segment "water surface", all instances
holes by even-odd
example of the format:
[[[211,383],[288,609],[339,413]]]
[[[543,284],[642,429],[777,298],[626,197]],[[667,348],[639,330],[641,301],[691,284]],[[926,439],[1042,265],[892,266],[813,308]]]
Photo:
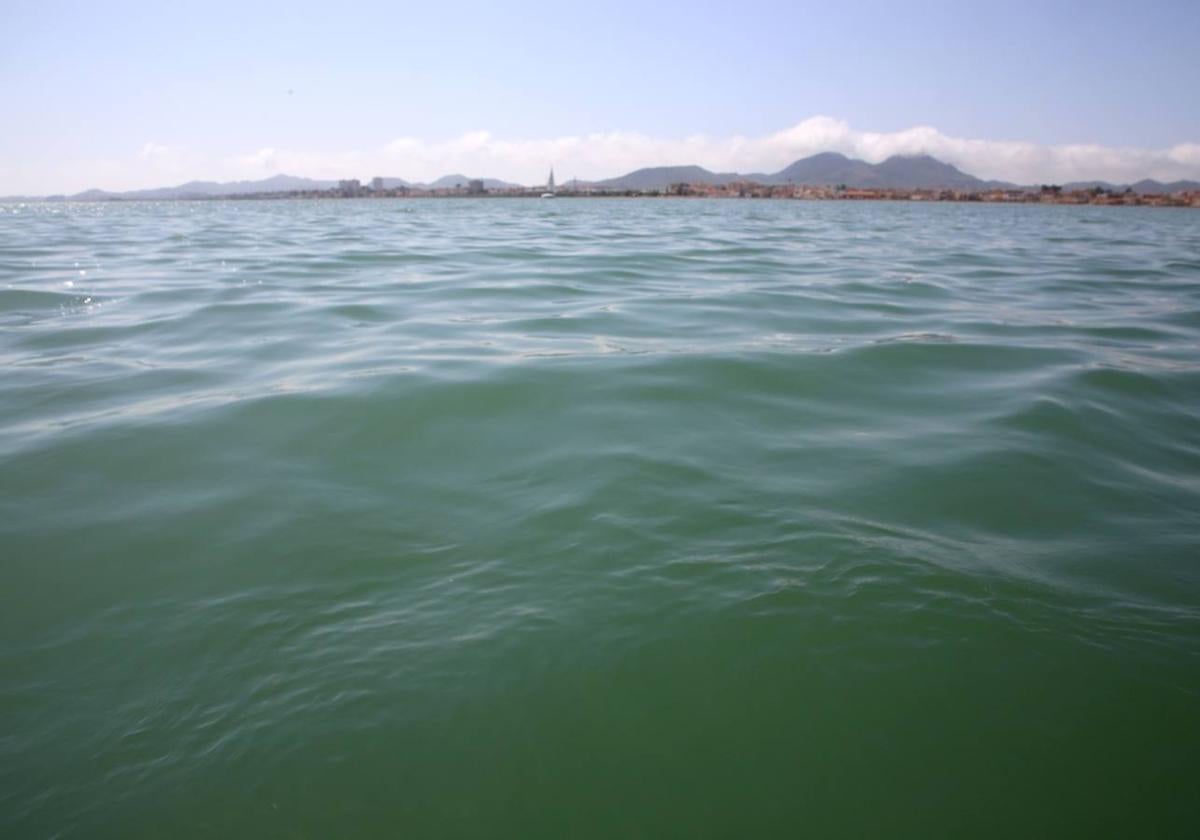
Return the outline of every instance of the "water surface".
[[[0,833],[10,837],[832,837],[1195,836],[1200,774],[1200,215],[1186,210],[808,202],[803,201],[467,200],[142,203],[0,206]]]

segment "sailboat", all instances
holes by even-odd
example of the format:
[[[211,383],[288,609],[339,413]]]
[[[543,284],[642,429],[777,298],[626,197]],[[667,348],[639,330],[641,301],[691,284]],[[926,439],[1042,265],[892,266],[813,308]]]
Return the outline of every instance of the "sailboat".
[[[543,199],[555,197],[555,182],[553,168],[551,168],[548,179],[546,190],[541,196]]]

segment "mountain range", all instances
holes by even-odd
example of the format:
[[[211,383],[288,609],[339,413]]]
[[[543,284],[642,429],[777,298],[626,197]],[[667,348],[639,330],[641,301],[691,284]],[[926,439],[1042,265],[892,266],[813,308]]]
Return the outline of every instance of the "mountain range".
[[[609,190],[663,190],[678,183],[722,185],[738,181],[770,185],[844,186],[852,188],[910,189],[951,189],[967,191],[1018,187],[1007,182],[982,180],[928,155],[893,156],[876,165],[833,152],[825,152],[801,159],[774,173],[716,173],[699,166],[669,166],[642,168],[619,177],[578,185]],[[259,193],[326,190],[338,186],[336,181],[310,179],[281,174],[262,180],[229,182],[193,181],[173,187],[116,192],[93,189],[70,196],[51,196],[58,200],[164,199],[209,198]],[[1167,193],[1200,189],[1200,182],[1187,180],[1163,183],[1148,178],[1131,184],[1116,184],[1100,181],[1075,182],[1062,185],[1065,191],[1099,188],[1119,192],[1129,189],[1137,193]],[[428,183],[410,182],[400,178],[382,178],[384,188],[448,189],[466,185],[470,179],[460,174],[450,174]],[[482,178],[486,189],[520,188],[517,184],[492,178]],[[28,200],[22,196],[8,199]]]
[[[1124,192],[1127,188],[1138,194],[1153,193],[1171,193],[1185,191],[1200,191],[1200,182],[1188,180],[1182,180],[1164,183],[1151,179],[1144,179],[1130,184],[1115,184],[1103,181],[1072,182],[1063,185],[1063,190],[1067,192],[1099,188],[1112,192]]]
[[[816,186],[843,185],[854,188],[868,188],[953,189],[970,190],[1015,186],[1002,182],[981,180],[928,155],[894,156],[878,164],[872,164],[832,152],[825,152],[798,160],[776,173],[715,173],[698,166],[642,168],[621,177],[595,182],[595,187],[624,190],[643,190],[664,189],[675,183],[702,183],[722,185],[737,181],[745,181],[768,185],[790,184]]]
[[[119,192],[93,189],[67,196],[52,196],[49,198],[74,201],[135,200],[167,200],[226,197],[247,194],[329,190],[338,186],[338,181],[312,179],[281,174],[261,180],[225,182],[193,181],[175,186]],[[387,177],[382,179],[384,188],[409,187],[419,189],[447,189],[466,185],[471,178],[453,173],[429,183],[411,182],[401,178]],[[520,185],[492,178],[483,178],[483,182],[486,189],[500,189],[519,188]],[[36,200],[36,197],[14,196],[4,200]]]
[[[93,189],[75,195],[67,196],[68,200],[144,199],[153,200],[228,196],[260,192],[281,192],[328,189],[337,186],[337,182],[316,180],[281,174],[263,180],[226,182],[192,181],[178,186],[120,192],[115,192]]]

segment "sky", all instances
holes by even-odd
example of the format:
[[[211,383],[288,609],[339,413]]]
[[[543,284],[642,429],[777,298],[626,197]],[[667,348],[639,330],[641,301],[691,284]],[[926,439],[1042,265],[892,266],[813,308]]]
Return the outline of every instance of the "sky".
[[[259,179],[282,173],[318,178],[398,177],[426,181],[450,173],[538,184],[552,165],[559,180],[613,177],[642,166],[696,164],[720,171],[774,171],[805,155],[834,150],[875,162],[893,154],[928,153],[981,177],[1033,184],[1077,180],[1200,179],[1200,0],[1121,2],[922,2],[649,0],[604,2],[403,2],[161,2],[0,0],[0,195],[70,193],[93,187],[114,190],[173,185],[189,180]]]

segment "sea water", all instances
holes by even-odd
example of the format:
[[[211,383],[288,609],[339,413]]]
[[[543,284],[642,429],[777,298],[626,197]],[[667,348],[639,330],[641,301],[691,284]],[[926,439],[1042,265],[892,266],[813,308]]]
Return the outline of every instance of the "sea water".
[[[730,200],[512,200],[486,199],[0,205],[0,831],[5,837],[722,838],[797,837],[1195,837],[1200,809],[1200,213],[1170,209]]]

